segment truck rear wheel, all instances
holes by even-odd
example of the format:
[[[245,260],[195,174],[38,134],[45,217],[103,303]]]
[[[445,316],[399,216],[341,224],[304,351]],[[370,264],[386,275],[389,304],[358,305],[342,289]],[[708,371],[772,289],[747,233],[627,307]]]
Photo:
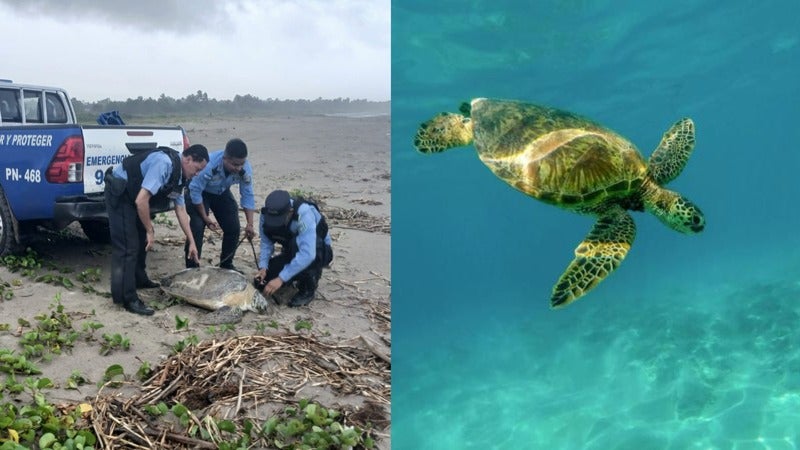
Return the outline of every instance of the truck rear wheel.
[[[108,222],[104,220],[87,220],[85,221],[81,221],[80,224],[84,233],[90,241],[97,243],[106,244],[110,243],[110,230]]]
[[[0,256],[4,256],[8,254],[12,253],[18,249],[19,245],[16,238],[16,234],[14,229],[15,225],[15,220],[3,190],[0,186]]]

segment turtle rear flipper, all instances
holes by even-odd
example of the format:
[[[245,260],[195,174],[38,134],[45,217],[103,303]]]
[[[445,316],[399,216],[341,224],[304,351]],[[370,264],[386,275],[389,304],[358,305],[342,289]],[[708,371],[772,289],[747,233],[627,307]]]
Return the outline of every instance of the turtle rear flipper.
[[[416,149],[422,153],[438,153],[452,148],[469,145],[473,140],[473,124],[471,119],[460,114],[450,113],[442,113],[420,125],[413,142]]]
[[[649,175],[660,185],[665,185],[677,177],[683,170],[694,148],[695,140],[695,129],[693,121],[688,118],[683,118],[674,124],[664,135],[659,145],[649,159],[648,168]]]
[[[636,233],[634,221],[627,212],[617,207],[601,215],[591,231],[575,250],[575,258],[561,276],[553,290],[551,301],[551,308],[561,308],[586,294],[618,267],[626,255],[632,244]]]
[[[205,325],[214,325],[230,323],[237,323],[241,321],[243,316],[243,313],[241,309],[232,307],[226,305],[204,315],[199,321],[201,323]]]

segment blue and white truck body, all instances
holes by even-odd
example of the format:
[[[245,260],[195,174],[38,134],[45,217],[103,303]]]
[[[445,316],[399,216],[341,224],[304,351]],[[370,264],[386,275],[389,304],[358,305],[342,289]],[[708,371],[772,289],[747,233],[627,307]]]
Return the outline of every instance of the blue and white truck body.
[[[78,125],[73,107],[66,92],[58,88],[17,84],[0,79],[0,256],[15,250],[22,242],[26,234],[34,232],[38,226],[59,230],[78,220],[89,239],[102,241],[107,239],[107,215],[103,198],[104,182],[103,177],[107,167],[119,164],[123,158],[137,151],[164,146],[180,151],[188,147],[188,141],[182,127],[149,127],[121,125]]]

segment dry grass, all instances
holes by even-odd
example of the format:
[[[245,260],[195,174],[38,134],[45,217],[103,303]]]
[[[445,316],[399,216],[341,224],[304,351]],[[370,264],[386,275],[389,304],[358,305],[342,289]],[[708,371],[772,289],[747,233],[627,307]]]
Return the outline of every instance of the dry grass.
[[[354,393],[369,399],[361,408],[345,412],[345,422],[365,428],[388,425],[385,409],[390,403],[390,364],[387,357],[370,347],[370,341],[362,339],[363,346],[340,345],[323,342],[311,335],[282,334],[267,336],[240,336],[221,341],[203,341],[166,360],[144,384],[140,393],[124,401],[111,394],[98,394],[92,414],[92,422],[96,434],[106,448],[218,448],[213,443],[196,439],[176,424],[152,418],[144,409],[146,405],[182,403],[193,412],[192,423],[209,434],[214,442],[219,442],[220,433],[211,417],[218,420],[227,419],[234,421],[240,430],[244,420],[262,421],[265,417],[259,417],[259,406],[296,403],[296,393],[306,385],[321,386],[333,391],[337,397]]]

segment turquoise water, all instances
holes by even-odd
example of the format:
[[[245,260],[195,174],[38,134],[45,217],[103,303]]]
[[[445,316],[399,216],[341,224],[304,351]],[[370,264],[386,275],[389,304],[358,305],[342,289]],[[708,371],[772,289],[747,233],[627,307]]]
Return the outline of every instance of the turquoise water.
[[[800,449],[800,210],[800,2],[782,0],[758,4],[744,0],[675,2],[581,1],[522,2],[476,0],[431,2],[413,1],[393,2],[393,130],[393,382],[392,437],[393,449]],[[693,237],[675,233],[647,214],[635,213],[637,240],[620,268],[583,299],[560,311],[548,309],[550,291],[594,220],[546,205],[509,188],[480,163],[471,147],[428,156],[415,153],[410,143],[418,123],[441,111],[452,111],[471,97],[513,98],[554,106],[588,116],[626,136],[648,157],[668,127],[681,116],[693,117],[697,132],[696,150],[682,175],[669,185],[699,204],[707,219],[706,231]]]

